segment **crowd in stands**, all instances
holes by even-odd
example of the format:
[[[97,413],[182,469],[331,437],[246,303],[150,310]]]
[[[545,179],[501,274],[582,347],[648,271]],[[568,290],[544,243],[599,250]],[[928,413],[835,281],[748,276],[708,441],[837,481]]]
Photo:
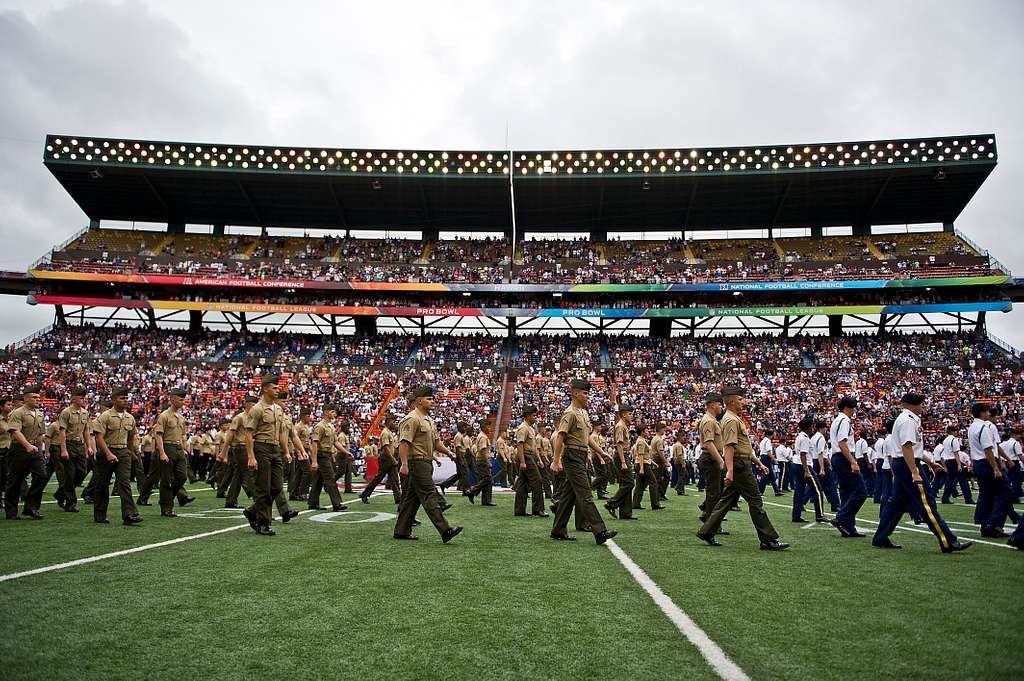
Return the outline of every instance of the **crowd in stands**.
[[[522,367],[543,367],[556,364],[561,366],[586,367],[597,366],[601,361],[600,340],[593,334],[579,336],[562,334],[552,335],[532,334],[517,337],[517,351],[514,358],[514,365]]]
[[[489,238],[485,239],[464,239],[444,240],[436,242],[429,248],[431,262],[472,262],[494,264],[507,264],[509,260],[509,243],[507,239],[501,238]]]
[[[587,239],[531,239],[519,243],[517,261],[527,264],[552,263],[564,261],[581,261],[585,263],[596,263],[600,257],[595,248],[595,244]]]
[[[452,362],[499,365],[504,364],[504,338],[482,334],[456,335],[433,333],[423,336],[411,359],[413,364],[422,365],[434,365]]]
[[[155,361],[204,359],[212,357],[227,340],[225,335],[209,331],[194,333],[176,330],[158,329],[142,331],[137,327],[129,327],[122,324],[115,324],[101,329],[91,325],[56,327],[43,334],[36,336],[21,346],[7,348],[8,352],[34,354],[64,352],[66,356],[92,355],[116,359],[127,359],[135,361]]]
[[[873,336],[864,335],[827,339],[813,337],[803,338],[802,347],[814,364],[821,367],[854,366],[863,367],[879,365],[924,366],[947,366],[973,360],[997,361],[1004,358],[1004,353],[985,338],[969,334],[958,334],[951,331],[924,334],[890,335],[883,339]]]
[[[607,346],[611,366],[639,368],[681,368],[702,366],[700,345],[691,339],[661,339],[644,336],[623,336],[607,337]]]

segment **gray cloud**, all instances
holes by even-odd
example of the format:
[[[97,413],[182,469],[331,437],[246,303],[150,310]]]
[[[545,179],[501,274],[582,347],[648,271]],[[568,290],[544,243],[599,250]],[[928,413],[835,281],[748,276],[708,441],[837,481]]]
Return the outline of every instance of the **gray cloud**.
[[[21,269],[84,223],[84,217],[41,165],[42,136],[47,131],[265,143],[421,147],[502,147],[508,122],[512,145],[520,148],[756,144],[995,131],[1003,160],[956,225],[1012,268],[1024,273],[1024,240],[1005,237],[1016,230],[1015,194],[1024,181],[1024,135],[1021,124],[1024,6],[1016,2],[960,2],[764,3],[735,2],[383,3],[354,7],[331,2],[271,3],[40,1],[13,3],[0,12],[0,97],[9,104],[0,111],[0,145],[6,162],[0,167],[0,229],[9,245],[0,256],[0,267]],[[0,342],[31,332],[46,311],[27,317],[20,302],[1,301]],[[1016,312],[992,319],[994,332],[1024,346],[1024,326]]]

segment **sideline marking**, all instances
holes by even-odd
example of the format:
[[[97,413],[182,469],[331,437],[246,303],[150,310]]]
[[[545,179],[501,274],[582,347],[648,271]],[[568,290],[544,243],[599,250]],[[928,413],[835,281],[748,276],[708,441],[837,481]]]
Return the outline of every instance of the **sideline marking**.
[[[684,612],[656,584],[612,539],[606,543],[611,552],[672,622],[681,633],[695,646],[715,672],[725,681],[751,681],[745,672],[729,658],[721,648]]]
[[[185,536],[123,550],[97,555],[10,574],[0,575],[0,583],[49,572],[67,569],[108,559],[141,552],[229,532],[250,527],[247,523],[197,534]],[[314,508],[298,512],[300,516],[315,512]],[[376,493],[370,496],[378,496]]]

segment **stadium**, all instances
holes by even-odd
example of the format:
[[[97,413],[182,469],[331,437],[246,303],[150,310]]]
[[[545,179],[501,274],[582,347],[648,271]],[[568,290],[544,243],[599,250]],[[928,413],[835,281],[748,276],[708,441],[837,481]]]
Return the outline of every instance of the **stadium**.
[[[1024,284],[954,223],[998,164],[995,135],[784,144],[721,148],[470,150],[360,149],[46,135],[41,163],[81,209],[89,223],[20,272],[2,272],[0,292],[53,309],[53,325],[4,349],[5,419],[28,385],[48,426],[84,391],[85,409],[93,420],[120,396],[137,423],[129,491],[143,522],[98,524],[98,494],[61,466],[64,426],[48,429],[39,468],[7,469],[6,510],[21,521],[0,524],[0,601],[4,612],[4,678],[100,678],[111,660],[145,659],[148,678],[849,678],[865,675],[863,651],[877,651],[879,678],[1013,678],[1023,661],[1019,638],[1019,562],[1011,503],[998,527],[978,519],[979,494],[991,496],[970,471],[972,405],[989,402],[1001,444],[996,455],[1014,502],[1020,503],[1024,388],[1019,353],[987,331],[987,318],[1010,312]],[[696,534],[708,492],[701,425],[711,393],[744,392],[748,403],[742,418],[767,473],[758,473],[764,511],[788,548],[770,553],[748,520],[746,498],[727,516],[720,541],[701,541]],[[296,424],[306,423],[265,537],[251,521],[245,493],[233,504],[221,456],[229,420],[269,391],[287,391],[283,406]],[[623,482],[595,456],[585,480],[604,525],[617,536],[599,537],[578,497],[567,497],[549,460],[536,490],[516,449],[523,419],[532,418],[541,464],[578,392],[589,394],[589,423],[613,454],[624,422],[623,462],[632,482],[617,512],[606,510]],[[459,536],[439,538],[422,512],[417,542],[394,541],[399,495],[417,494],[388,476],[367,490],[384,466],[384,432],[432,394],[432,419],[451,456],[436,452],[430,495]],[[967,552],[950,552],[933,519],[898,516],[899,552],[876,549],[871,537],[894,493],[883,449],[888,422],[918,392],[926,399],[922,491]],[[850,491],[831,467],[816,497],[800,507],[791,479],[802,419],[829,424],[853,400],[850,447],[869,497],[855,516],[861,539],[832,524]],[[167,483],[170,514],[143,490],[164,475],[154,434],[169,433],[156,425],[178,390],[186,425],[187,480]],[[323,420],[345,432],[330,476],[300,469]],[[579,542],[552,541],[558,499],[576,498],[574,535]],[[534,514],[520,511],[513,485],[533,492]],[[644,500],[643,446],[655,473]],[[986,611],[954,605],[969,593]]]

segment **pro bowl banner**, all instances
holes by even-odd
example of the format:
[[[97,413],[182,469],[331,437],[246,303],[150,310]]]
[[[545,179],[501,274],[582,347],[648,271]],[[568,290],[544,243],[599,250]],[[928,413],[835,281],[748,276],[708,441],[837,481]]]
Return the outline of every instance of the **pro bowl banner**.
[[[34,295],[30,301],[39,304],[166,310],[193,310],[205,312],[226,312],[264,314],[305,314],[355,316],[363,315],[412,317],[439,316],[633,318],[668,317],[672,318],[758,316],[792,316],[856,314],[861,315],[955,312],[1009,312],[1013,305],[1008,301],[899,305],[788,306],[652,308],[621,309],[617,308],[550,308],[425,306],[413,307],[306,305],[158,300],[134,300],[73,296]]]
[[[722,292],[846,290],[896,288],[927,288],[957,286],[991,286],[1007,283],[1011,278],[1003,274],[973,277],[889,279],[798,281],[736,281],[728,282],[656,284],[492,284],[336,281],[289,279],[258,279],[148,274],[127,274],[55,271],[35,269],[30,272],[37,279],[105,282],[152,285],[243,288],[250,289],[354,290],[429,292],[529,293],[561,292],[574,294],[588,293]]]

